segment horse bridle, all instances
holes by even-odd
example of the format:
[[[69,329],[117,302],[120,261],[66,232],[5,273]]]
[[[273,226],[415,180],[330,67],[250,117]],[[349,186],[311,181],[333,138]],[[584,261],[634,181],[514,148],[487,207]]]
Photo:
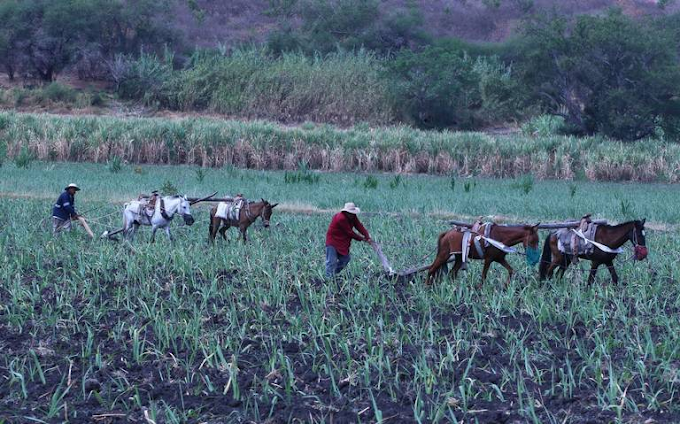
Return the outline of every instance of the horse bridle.
[[[253,216],[250,211],[250,207],[251,203],[249,201],[246,206],[246,211],[245,209],[246,217],[250,223],[250,224],[254,223],[257,219],[259,217],[263,218],[262,219],[263,223],[265,226],[269,224],[269,220],[265,220],[264,213],[266,209],[267,204],[263,202],[263,206],[261,211],[258,215],[253,218]]]
[[[160,212],[162,217],[167,221],[171,221],[174,219],[175,213],[171,216],[167,214],[165,206],[165,203],[162,196],[159,200],[160,200]],[[180,203],[179,203],[177,208],[179,209],[181,207],[182,203],[181,203],[184,199],[180,198]],[[181,213],[180,213],[183,217],[187,214]]]
[[[165,203],[163,197],[161,197],[160,200],[160,212],[162,217],[167,221],[172,221],[174,217],[174,214],[171,216],[168,215],[165,208]]]
[[[630,240],[634,247],[635,247],[639,246],[637,232],[637,225],[634,223],[633,227],[631,231],[632,235],[629,235],[628,239]]]

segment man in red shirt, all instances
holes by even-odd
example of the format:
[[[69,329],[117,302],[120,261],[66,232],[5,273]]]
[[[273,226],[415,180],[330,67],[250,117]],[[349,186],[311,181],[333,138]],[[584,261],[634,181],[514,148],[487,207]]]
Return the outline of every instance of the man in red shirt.
[[[371,242],[369,233],[359,220],[357,216],[361,210],[352,203],[346,203],[343,209],[333,217],[331,224],[329,226],[326,237],[326,277],[332,277],[344,269],[350,261],[350,247],[352,239],[360,241]],[[361,234],[357,234],[354,230],[355,228]]]

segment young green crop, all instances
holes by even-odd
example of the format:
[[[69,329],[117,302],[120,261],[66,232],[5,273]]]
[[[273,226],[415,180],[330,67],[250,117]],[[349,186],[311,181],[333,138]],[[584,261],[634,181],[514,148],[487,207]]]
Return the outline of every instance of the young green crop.
[[[512,189],[513,180],[479,180],[471,193],[451,192],[450,178],[403,176],[398,187],[388,187],[393,176],[376,175],[378,190],[354,184],[355,174],[321,174],[317,184],[286,184],[283,172],[214,170],[198,181],[193,167],[144,166],[142,175],[127,168],[113,175],[103,165],[41,163],[27,170],[8,164],[0,186],[0,330],[0,421],[88,420],[105,413],[123,414],[123,419],[158,422],[299,420],[368,422],[385,421],[487,422],[503,418],[520,422],[577,422],[586,418],[607,422],[654,418],[658,423],[678,418],[680,289],[677,285],[680,238],[672,226],[678,218],[673,186],[537,181],[527,195]],[[629,250],[615,262],[623,283],[613,288],[604,272],[590,288],[584,283],[585,261],[570,269],[563,280],[539,283],[520,255],[509,258],[518,273],[508,288],[504,287],[505,270],[493,267],[486,285],[478,289],[481,265],[473,261],[455,282],[441,281],[428,289],[419,278],[407,283],[386,278],[368,245],[354,244],[352,263],[337,281],[322,282],[324,236],[332,211],[353,200],[366,212],[361,219],[397,269],[431,261],[437,235],[448,227],[442,216],[497,214],[530,221],[571,219],[587,212],[613,220],[624,219],[617,199],[624,196],[656,225],[646,235],[651,254],[646,262],[628,262]],[[77,205],[97,231],[120,226],[121,203],[168,180],[189,195],[243,192],[249,197],[281,202],[268,231],[255,224],[249,245],[219,240],[210,248],[207,241],[208,207],[194,207],[195,226],[174,226],[176,243],[161,239],[151,246],[147,230],[133,245],[88,239],[77,225],[74,233],[52,238],[48,221],[51,205],[64,184],[61,179],[80,183]],[[579,196],[570,197],[570,184],[577,184]]]

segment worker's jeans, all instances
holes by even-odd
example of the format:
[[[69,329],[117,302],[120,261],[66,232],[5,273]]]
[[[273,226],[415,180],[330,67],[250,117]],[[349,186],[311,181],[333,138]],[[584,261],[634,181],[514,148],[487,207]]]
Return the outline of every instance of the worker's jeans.
[[[71,231],[72,226],[71,224],[71,220],[64,220],[53,216],[53,234],[56,234],[62,231]]]
[[[326,276],[330,278],[342,271],[347,265],[350,261],[351,257],[350,255],[342,255],[338,254],[335,248],[331,246],[326,246]]]

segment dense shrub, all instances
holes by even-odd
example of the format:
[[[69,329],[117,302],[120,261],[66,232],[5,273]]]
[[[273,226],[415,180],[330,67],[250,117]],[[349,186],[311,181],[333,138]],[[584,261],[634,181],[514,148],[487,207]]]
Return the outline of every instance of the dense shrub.
[[[50,84],[42,90],[42,98],[49,101],[53,102],[72,103],[76,101],[77,95],[76,91],[69,86],[55,82]]]
[[[563,19],[540,20],[525,27],[526,40],[521,70],[522,79],[526,87],[533,89],[533,100],[542,103],[550,112],[564,117],[566,125],[576,134],[601,133],[617,139],[634,140],[653,135],[660,121],[670,132],[675,128],[673,124],[680,119],[680,70],[678,66],[677,43],[673,41],[672,33],[656,27],[652,21],[636,21],[615,10],[605,17],[585,16],[579,17],[573,26]]]
[[[57,1],[37,0],[5,0],[0,3],[0,63],[11,79],[19,72],[37,77],[46,82],[54,81],[65,68],[80,63],[79,73],[83,76],[101,77],[106,68],[105,64],[117,54],[137,54],[141,48],[158,50],[167,43],[177,41],[166,19],[162,19],[170,10],[171,0],[61,0]]]
[[[365,48],[382,54],[405,48],[420,46],[429,42],[430,37],[423,28],[424,22],[421,10],[414,4],[408,2],[406,7],[385,12],[380,10],[380,2],[376,0],[286,0],[284,5],[272,9],[274,14],[288,17],[287,22],[291,21],[290,17],[295,16],[301,23],[297,28],[288,23],[268,35],[268,49],[277,54],[294,51],[305,51],[308,55],[332,53],[340,49],[351,51]]]
[[[146,105],[160,105],[167,106],[172,102],[169,98],[172,94],[166,89],[171,83],[173,76],[172,55],[168,53],[163,60],[154,54],[143,54],[137,59],[120,56],[116,58],[115,70],[112,74],[116,84],[117,93],[124,99],[134,99],[143,100]]]
[[[263,49],[235,50],[226,55],[209,52],[196,53],[185,69],[173,72],[170,60],[162,61],[155,56],[144,55],[138,60],[127,61],[122,66],[118,86],[121,97],[143,99],[148,103],[154,103],[180,110],[205,110],[230,115],[265,118],[283,121],[299,121],[306,120],[348,123],[363,121],[382,123],[393,121],[393,115],[387,96],[387,82],[381,74],[382,64],[373,54],[363,51],[352,53],[339,52],[323,56],[308,57],[300,53],[288,53],[278,57],[268,55]]]
[[[524,123],[521,127],[522,133],[528,136],[547,137],[559,134],[565,131],[564,124],[564,118],[560,116],[548,115],[539,115],[534,117],[533,117]]]
[[[404,51],[388,64],[390,74],[395,80],[391,87],[394,103],[400,105],[403,118],[420,127],[431,128],[451,127],[461,129],[471,129],[478,128],[486,124],[511,118],[515,111],[514,107],[516,90],[510,67],[505,65],[495,56],[486,57],[482,56],[473,57],[465,50],[456,45],[428,47],[421,52]]]

